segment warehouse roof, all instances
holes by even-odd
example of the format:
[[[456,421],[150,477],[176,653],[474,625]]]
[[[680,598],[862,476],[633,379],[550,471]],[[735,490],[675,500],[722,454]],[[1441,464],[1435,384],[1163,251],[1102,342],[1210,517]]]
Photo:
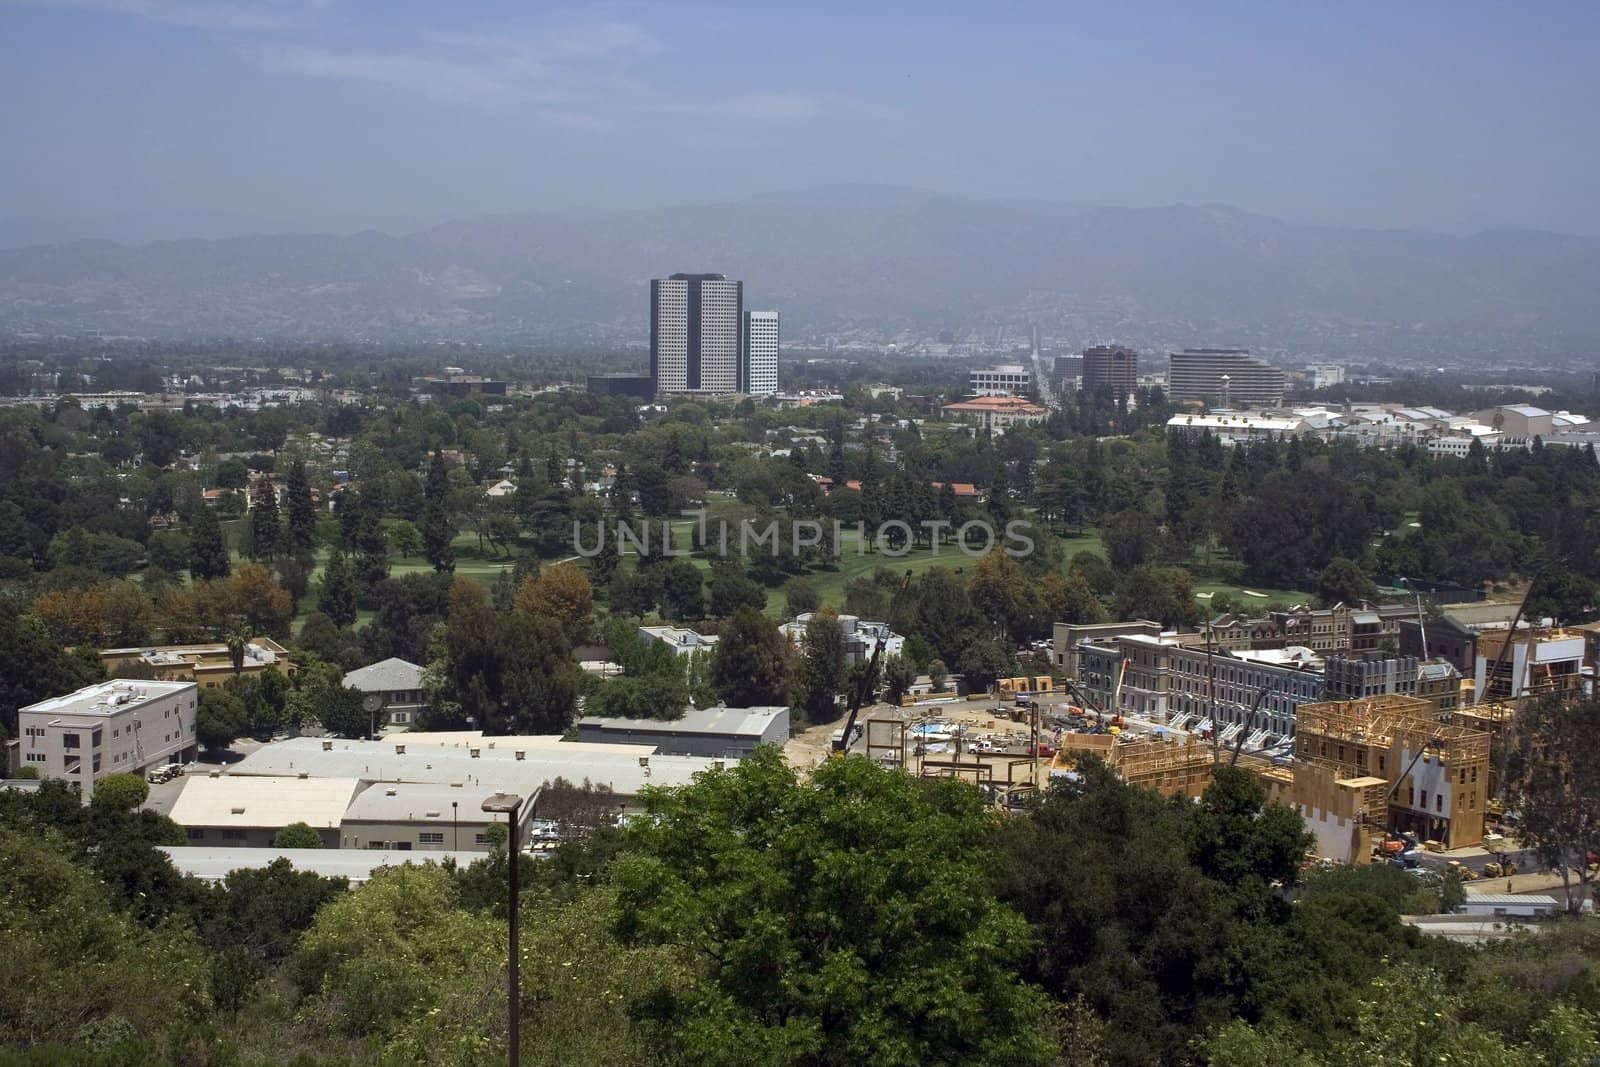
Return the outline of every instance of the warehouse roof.
[[[688,784],[695,773],[710,769],[714,760],[703,757],[657,755],[635,746],[561,744],[521,749],[493,748],[459,749],[410,745],[402,734],[385,741],[329,740],[317,738],[294,738],[264,746],[232,766],[228,777],[310,775],[314,778],[345,778],[372,781],[401,781],[490,786],[527,795],[560,777],[577,784],[586,781],[624,795],[635,795],[646,785],[669,786]]]
[[[1559,907],[1560,903],[1554,896],[1530,894],[1483,893],[1468,893],[1462,906],[1486,905],[1493,906],[1529,906],[1550,908]]]
[[[309,778],[250,776],[230,774],[188,776],[170,815],[174,822],[187,827],[258,828],[279,828],[301,821],[316,829],[337,829],[360,783],[353,776]]]
[[[520,749],[528,751],[559,746],[562,753],[569,756],[578,753],[609,753],[633,756],[655,752],[655,746],[646,744],[630,744],[603,742],[577,742],[564,740],[564,735],[486,735],[479,731],[432,731],[428,732],[407,732],[390,736],[387,740],[392,743],[403,743],[409,745],[425,745],[465,750],[477,748],[485,752]]]
[[[367,882],[375,871],[387,867],[453,860],[462,868],[485,858],[484,852],[440,851],[413,853],[367,849],[294,849],[193,846],[157,846],[169,856],[178,871],[208,881],[219,881],[235,870],[264,868],[279,859],[287,859],[295,869],[329,877],[346,877],[353,885]]]
[[[744,708],[715,707],[687,710],[681,718],[673,720],[617,717],[586,717],[578,721],[579,728],[585,727],[628,732],[695,734],[760,738],[775,719],[790,710],[782,706],[759,706]]]
[[[344,816],[345,821],[389,823],[406,823],[438,820],[448,824],[454,814],[459,817],[464,813],[469,823],[493,822],[495,817],[482,811],[483,800],[499,792],[499,788],[431,783],[375,783],[360,792],[350,804]],[[524,795],[524,804],[538,791]]]

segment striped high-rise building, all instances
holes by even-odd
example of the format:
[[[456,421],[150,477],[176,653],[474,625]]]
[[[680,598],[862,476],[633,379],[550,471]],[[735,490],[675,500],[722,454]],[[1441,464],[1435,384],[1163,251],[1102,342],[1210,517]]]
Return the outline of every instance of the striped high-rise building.
[[[1136,394],[1138,374],[1136,350],[1122,346],[1109,345],[1086,348],[1082,353],[1082,387],[1085,394],[1094,395],[1104,392],[1109,393],[1118,404]]]
[[[1225,407],[1248,405],[1274,407],[1282,405],[1286,384],[1285,372],[1249,354],[1247,349],[1189,349],[1170,353],[1167,391],[1170,399],[1176,401],[1192,400]]]
[[[742,282],[728,280],[721,274],[677,274],[651,282],[651,374],[657,394],[693,393],[735,393],[741,388]]]
[[[740,391],[751,395],[764,396],[776,394],[779,380],[779,313],[775,311],[747,311],[744,316],[743,355],[741,369]]]

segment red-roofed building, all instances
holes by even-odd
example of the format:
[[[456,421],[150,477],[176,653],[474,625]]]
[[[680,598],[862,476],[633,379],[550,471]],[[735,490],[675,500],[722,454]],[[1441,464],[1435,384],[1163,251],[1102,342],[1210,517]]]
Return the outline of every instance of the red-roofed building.
[[[991,431],[1004,429],[1016,423],[1034,424],[1043,420],[1047,413],[1046,408],[1020,397],[986,396],[944,405],[943,410],[949,414],[966,421],[975,421],[982,427]]]

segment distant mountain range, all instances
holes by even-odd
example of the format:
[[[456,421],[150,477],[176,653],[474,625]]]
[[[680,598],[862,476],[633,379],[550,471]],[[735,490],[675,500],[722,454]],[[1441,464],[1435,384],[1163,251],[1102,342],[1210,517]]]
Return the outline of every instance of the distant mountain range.
[[[1019,339],[1031,324],[1065,344],[1115,340],[1148,345],[1217,343],[1334,356],[1592,360],[1600,349],[1600,239],[1501,229],[1468,236],[1299,225],[1216,205],[1129,209],[968,200],[897,188],[851,186],[759,197],[725,204],[580,215],[541,213],[461,219],[400,238],[383,234],[259,236],[163,242],[133,247],[95,240],[0,251],[0,333],[101,333],[166,338],[576,340],[639,345],[646,340],[648,279],[675,271],[719,271],[746,280],[746,306],[782,309],[786,338],[925,336],[938,330],[991,339],[1002,329]]]

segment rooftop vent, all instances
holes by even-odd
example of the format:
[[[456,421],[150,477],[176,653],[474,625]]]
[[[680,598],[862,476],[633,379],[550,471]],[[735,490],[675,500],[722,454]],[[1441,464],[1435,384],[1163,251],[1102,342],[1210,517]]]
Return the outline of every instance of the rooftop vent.
[[[473,748],[469,750],[470,758],[480,758],[481,752],[480,748]]]
[[[396,744],[395,749],[395,753],[398,755],[404,755],[406,751],[406,746],[403,744]]]
[[[333,742],[330,740],[324,740],[322,743],[322,751],[332,751],[333,747]]]
[[[526,754],[524,750],[515,750],[515,760],[520,761],[526,760],[525,759]]]
[[[237,807],[232,807],[230,810],[231,814],[236,815],[243,815],[245,812],[245,808],[241,806]]]
[[[297,774],[297,778],[302,780],[306,780],[309,776],[307,772],[302,771]]]
[[[397,796],[397,789],[390,788],[385,790],[385,795],[390,797]]]

